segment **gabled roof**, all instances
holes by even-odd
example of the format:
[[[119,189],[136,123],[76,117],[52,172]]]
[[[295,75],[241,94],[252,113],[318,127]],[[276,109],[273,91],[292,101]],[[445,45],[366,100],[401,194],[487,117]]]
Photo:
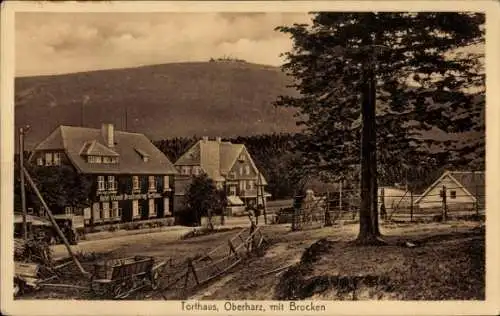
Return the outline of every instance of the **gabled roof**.
[[[457,186],[463,189],[465,193],[472,197],[475,201],[477,200],[480,205],[484,206],[485,200],[485,175],[483,171],[446,171],[430,186],[426,190],[420,197],[415,200],[417,204],[435,187],[445,178],[448,177],[457,184]]]
[[[242,144],[234,144],[230,142],[213,140],[202,139],[197,142],[180,157],[175,163],[176,166],[198,165],[206,172],[208,176],[216,181],[223,181],[242,152],[247,152],[246,147]],[[267,181],[260,172],[259,172],[261,179],[263,185],[267,185]],[[251,158],[250,157],[250,162],[257,172],[259,171]]]
[[[222,142],[220,145],[221,150],[220,155],[220,166],[221,174],[227,175],[234,164],[245,147],[243,144],[234,144],[230,142]]]
[[[115,144],[113,148],[109,148],[104,145],[106,142],[102,136],[100,129],[87,128],[61,125],[54,130],[48,137],[35,147],[33,152],[47,150],[63,150],[67,155],[69,159],[77,170],[82,173],[129,174],[176,174],[177,172],[174,166],[168,159],[146,136],[142,134],[119,131],[114,130],[114,138]],[[118,163],[107,164],[103,163],[99,164],[94,163],[89,164],[86,159],[86,154],[90,153],[95,154],[119,156]],[[150,157],[146,163],[136,149],[139,149],[144,154]]]
[[[82,146],[82,150],[80,152],[81,155],[85,155],[90,156],[88,155],[102,156],[115,157],[119,156],[119,154],[107,147],[97,142],[97,140],[92,140],[94,141],[84,142],[86,143]]]

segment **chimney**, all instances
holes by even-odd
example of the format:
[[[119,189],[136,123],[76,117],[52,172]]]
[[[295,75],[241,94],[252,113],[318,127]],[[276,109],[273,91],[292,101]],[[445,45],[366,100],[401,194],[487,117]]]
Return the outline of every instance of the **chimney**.
[[[219,143],[221,143],[222,139],[221,137],[216,137],[216,141]]]
[[[114,128],[113,124],[109,124],[105,123],[107,124],[102,124],[101,130],[102,136],[108,147],[113,148],[114,146]]]
[[[202,139],[205,143],[206,142],[208,141],[208,136],[203,136]]]

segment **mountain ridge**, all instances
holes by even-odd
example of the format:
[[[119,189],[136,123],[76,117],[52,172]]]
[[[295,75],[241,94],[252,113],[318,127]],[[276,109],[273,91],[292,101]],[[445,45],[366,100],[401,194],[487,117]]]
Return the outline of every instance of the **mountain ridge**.
[[[32,128],[26,139],[26,148],[33,147],[59,125],[74,125],[95,128],[99,128],[101,123],[113,123],[118,129],[142,133],[154,140],[171,137],[189,137],[194,135],[216,137],[250,136],[260,134],[298,132],[294,116],[296,110],[272,107],[272,103],[280,94],[291,95],[297,92],[287,87],[292,81],[276,67],[236,61],[214,61],[212,62],[193,62],[164,64],[127,68],[91,71],[60,75],[47,75],[32,77],[19,77],[15,79],[15,124],[17,128],[29,124]]]

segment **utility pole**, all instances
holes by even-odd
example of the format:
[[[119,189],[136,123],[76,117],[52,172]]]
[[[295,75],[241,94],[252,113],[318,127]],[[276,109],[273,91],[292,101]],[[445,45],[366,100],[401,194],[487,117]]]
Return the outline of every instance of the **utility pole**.
[[[26,201],[25,192],[25,181],[23,169],[24,169],[24,136],[30,126],[26,126],[25,130],[23,127],[19,128],[19,156],[20,176],[21,198],[22,211],[23,227],[23,237],[26,242],[28,240],[27,217]]]

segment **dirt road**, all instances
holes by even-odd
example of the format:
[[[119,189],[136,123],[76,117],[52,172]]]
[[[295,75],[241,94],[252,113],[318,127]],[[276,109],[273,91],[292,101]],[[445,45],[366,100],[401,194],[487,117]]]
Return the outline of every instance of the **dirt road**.
[[[325,238],[337,241],[346,241],[355,239],[358,232],[358,225],[354,224],[330,227],[294,232],[290,231],[290,224],[262,226],[262,231],[271,244],[264,255],[241,263],[227,274],[198,289],[191,295],[191,299],[240,299],[268,300],[274,298],[276,286],[280,277],[287,269],[272,271],[279,268],[288,266],[299,261],[305,249],[320,239]],[[222,243],[226,243],[229,238],[238,233],[240,229],[236,228],[232,230],[183,240],[179,240],[181,231],[162,232],[143,235],[126,236],[101,241],[82,243],[86,248],[96,252],[107,252],[102,258],[115,258],[139,255],[153,256],[160,260],[172,258],[176,261],[182,261],[188,258],[204,254]],[[469,230],[479,225],[475,222],[443,223],[396,225],[381,225],[381,231],[385,236],[402,236],[425,235],[434,236],[443,233],[458,233]],[[92,299],[89,295],[80,291],[50,291],[44,290],[28,295],[22,298]],[[144,291],[127,299],[162,299],[161,294],[156,292]],[[85,286],[89,281],[76,281],[77,275],[67,281]],[[83,262],[87,269],[91,270],[93,261]]]

